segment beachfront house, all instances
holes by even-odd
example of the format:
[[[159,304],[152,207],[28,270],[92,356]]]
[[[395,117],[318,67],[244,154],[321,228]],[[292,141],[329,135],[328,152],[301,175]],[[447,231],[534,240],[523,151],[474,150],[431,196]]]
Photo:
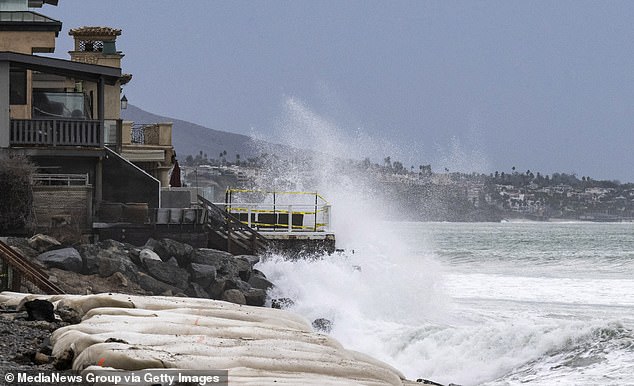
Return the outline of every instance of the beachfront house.
[[[133,78],[120,70],[124,54],[116,49],[121,30],[108,27],[82,27],[70,29],[69,34],[75,41],[69,60],[40,55],[53,52],[63,24],[32,9],[58,5],[58,0],[0,0],[0,152],[26,155],[38,169],[32,180],[35,217],[38,230],[48,232],[71,228],[72,233],[103,239],[112,239],[142,245],[150,238],[169,237],[195,246],[223,249],[235,254],[252,254],[267,247],[269,241],[254,228],[273,233],[269,236],[294,245],[299,240],[327,241],[329,250],[334,251],[334,235],[326,234],[327,222],[318,218],[329,218],[329,210],[317,208],[317,201],[301,214],[289,206],[280,209],[278,205],[257,214],[255,223],[249,213],[235,213],[227,209],[227,203],[216,205],[197,187],[180,187],[180,171],[170,178],[175,154],[172,144],[172,123],[151,123],[137,124],[121,120],[121,111],[127,102],[121,88]],[[238,170],[232,170],[239,184],[245,182],[247,176]],[[300,224],[298,219],[312,219],[312,226]],[[265,217],[272,221],[272,227],[265,224]],[[246,215],[244,221],[236,216]]]
[[[58,0],[0,0],[0,151],[27,155],[38,168],[34,180],[34,203],[38,228],[47,227],[58,221],[75,224],[82,232],[90,232],[94,222],[117,219],[122,213],[112,213],[113,204],[135,203],[136,208],[158,208],[160,204],[160,189],[168,184],[173,153],[170,123],[135,125],[121,120],[121,109],[126,102],[121,87],[131,80],[131,75],[122,73],[121,62],[124,54],[116,49],[116,40],[122,30],[106,27],[82,27],[69,30],[75,44],[68,60],[39,55],[54,52],[56,40],[62,28],[62,23],[33,10],[47,6],[57,6]]]

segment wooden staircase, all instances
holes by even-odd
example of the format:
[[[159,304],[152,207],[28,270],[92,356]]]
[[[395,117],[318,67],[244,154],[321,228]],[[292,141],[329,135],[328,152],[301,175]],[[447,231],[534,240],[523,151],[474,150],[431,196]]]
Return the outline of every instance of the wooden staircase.
[[[208,243],[210,248],[225,250],[235,255],[247,254],[254,255],[260,252],[266,251],[269,247],[269,241],[258,232],[244,224],[236,217],[215,205],[203,197],[198,194],[198,200],[204,211],[203,224],[208,233]]]
[[[22,255],[14,250],[4,242],[0,241],[0,260],[2,263],[2,272],[4,275],[2,282],[3,286],[2,290],[6,289],[19,292],[21,285],[21,280],[25,279],[31,282],[44,292],[51,295],[65,293],[61,288],[48,280],[48,275]],[[9,284],[9,276],[11,276],[11,281]],[[8,275],[10,270],[13,275]]]

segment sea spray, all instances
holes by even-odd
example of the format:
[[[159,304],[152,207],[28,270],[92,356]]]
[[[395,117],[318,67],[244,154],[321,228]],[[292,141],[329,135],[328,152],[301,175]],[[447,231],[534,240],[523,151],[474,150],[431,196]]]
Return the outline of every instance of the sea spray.
[[[346,347],[372,355],[398,367],[403,364],[394,359],[409,343],[404,337],[411,335],[418,326],[433,323],[445,324],[444,316],[447,312],[447,298],[439,285],[440,267],[432,260],[415,262],[404,256],[380,256],[370,248],[359,248],[352,254],[337,254],[306,260],[290,261],[278,256],[264,261],[257,266],[277,285],[269,292],[270,298],[288,297],[294,300],[293,311],[302,315],[310,321],[324,317],[334,322],[331,334]]]
[[[302,190],[317,189],[332,205],[332,221],[337,239],[337,245],[346,251],[330,256],[321,256],[308,260],[289,261],[280,256],[275,256],[260,263],[259,268],[277,285],[269,294],[270,298],[288,297],[294,300],[293,310],[311,320],[326,318],[334,322],[331,334],[347,347],[372,355],[398,367],[403,364],[396,359],[416,333],[418,326],[434,323],[446,324],[448,299],[442,287],[442,268],[431,255],[423,256],[412,254],[406,240],[393,230],[392,223],[382,220],[389,215],[381,184],[367,178],[367,174],[349,166],[350,158],[365,156],[373,149],[378,150],[387,143],[366,137],[349,138],[337,126],[317,114],[297,99],[289,98],[285,104],[285,115],[279,128],[290,145],[311,149],[302,156],[295,154],[292,162],[278,158],[279,162],[271,162],[261,176],[259,185],[275,189],[279,186],[290,186]]]
[[[289,261],[278,255],[265,260],[257,265],[276,285],[269,293],[270,298],[288,297],[295,300],[291,310],[311,320],[325,317],[334,323],[330,333],[348,348],[366,353],[393,365],[410,378],[422,377],[444,383],[505,385],[529,382],[536,384],[570,384],[591,383],[620,384],[634,377],[631,308],[628,296],[618,296],[618,288],[631,288],[633,282],[614,267],[612,250],[606,257],[586,261],[574,248],[579,238],[575,232],[575,242],[560,243],[561,229],[539,228],[546,233],[526,244],[526,232],[521,224],[438,224],[382,222],[390,213],[390,200],[384,193],[385,187],[355,172],[347,160],[357,153],[355,141],[339,134],[337,127],[312,111],[298,100],[288,99],[286,124],[283,129],[290,143],[311,143],[310,151],[292,154],[293,161],[277,157],[261,175],[261,184],[275,189],[286,186],[319,191],[333,204],[332,217],[338,244],[346,252],[307,260]],[[579,271],[569,269],[579,264],[591,266],[602,272],[603,281],[586,280],[585,297],[561,296],[562,292],[572,288],[568,285]],[[543,251],[550,273],[537,281],[532,280],[534,254],[526,245]],[[628,326],[624,331],[597,342],[597,331],[613,331],[621,320]],[[441,237],[451,241],[438,243],[436,229],[444,230]],[[585,236],[584,250],[597,241]],[[582,260],[568,265],[569,256]],[[544,249],[550,245],[558,245],[557,249]],[[609,378],[601,378],[602,370]]]

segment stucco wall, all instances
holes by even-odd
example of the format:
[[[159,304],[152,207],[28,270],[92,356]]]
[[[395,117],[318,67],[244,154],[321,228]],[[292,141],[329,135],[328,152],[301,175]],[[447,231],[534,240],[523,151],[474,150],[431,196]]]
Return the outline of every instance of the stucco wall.
[[[120,86],[118,81],[114,86],[106,85],[104,89],[104,118],[107,120],[113,120],[120,119]],[[97,119],[97,97],[98,99],[97,90],[97,84],[90,82],[84,82],[84,92],[89,95],[92,90],[94,100],[93,105],[93,119]]]
[[[44,31],[38,32],[12,31],[0,31],[0,51],[7,51],[28,54],[40,52],[53,52],[55,47],[55,32],[48,32]]]

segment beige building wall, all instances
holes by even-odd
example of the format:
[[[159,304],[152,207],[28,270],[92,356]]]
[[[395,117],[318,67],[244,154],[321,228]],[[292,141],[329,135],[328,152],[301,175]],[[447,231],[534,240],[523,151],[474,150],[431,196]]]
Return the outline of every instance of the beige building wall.
[[[0,51],[7,51],[21,53],[30,55],[34,53],[49,53],[54,52],[55,46],[55,40],[56,36],[55,32],[44,32],[4,31],[0,31]]]
[[[0,51],[5,51],[26,54],[30,55],[34,53],[47,53],[54,52],[56,35],[55,32],[46,31],[38,32],[10,31],[0,31]],[[32,72],[27,70],[27,97],[26,95],[27,104],[23,105],[10,105],[10,119],[31,119],[32,81]]]
[[[112,67],[120,68],[121,64],[121,60],[124,55],[122,54],[105,54],[100,52],[88,51],[70,51],[71,60],[90,64],[94,64]]]
[[[115,85],[105,85],[104,90],[104,119],[109,120],[113,120],[120,119],[121,113],[121,108],[120,110],[121,103],[120,101],[121,95],[120,91],[121,87],[118,81]],[[97,119],[97,85],[92,82],[84,82],[84,92],[88,94],[92,92],[95,103],[93,103],[92,112],[93,119]]]

